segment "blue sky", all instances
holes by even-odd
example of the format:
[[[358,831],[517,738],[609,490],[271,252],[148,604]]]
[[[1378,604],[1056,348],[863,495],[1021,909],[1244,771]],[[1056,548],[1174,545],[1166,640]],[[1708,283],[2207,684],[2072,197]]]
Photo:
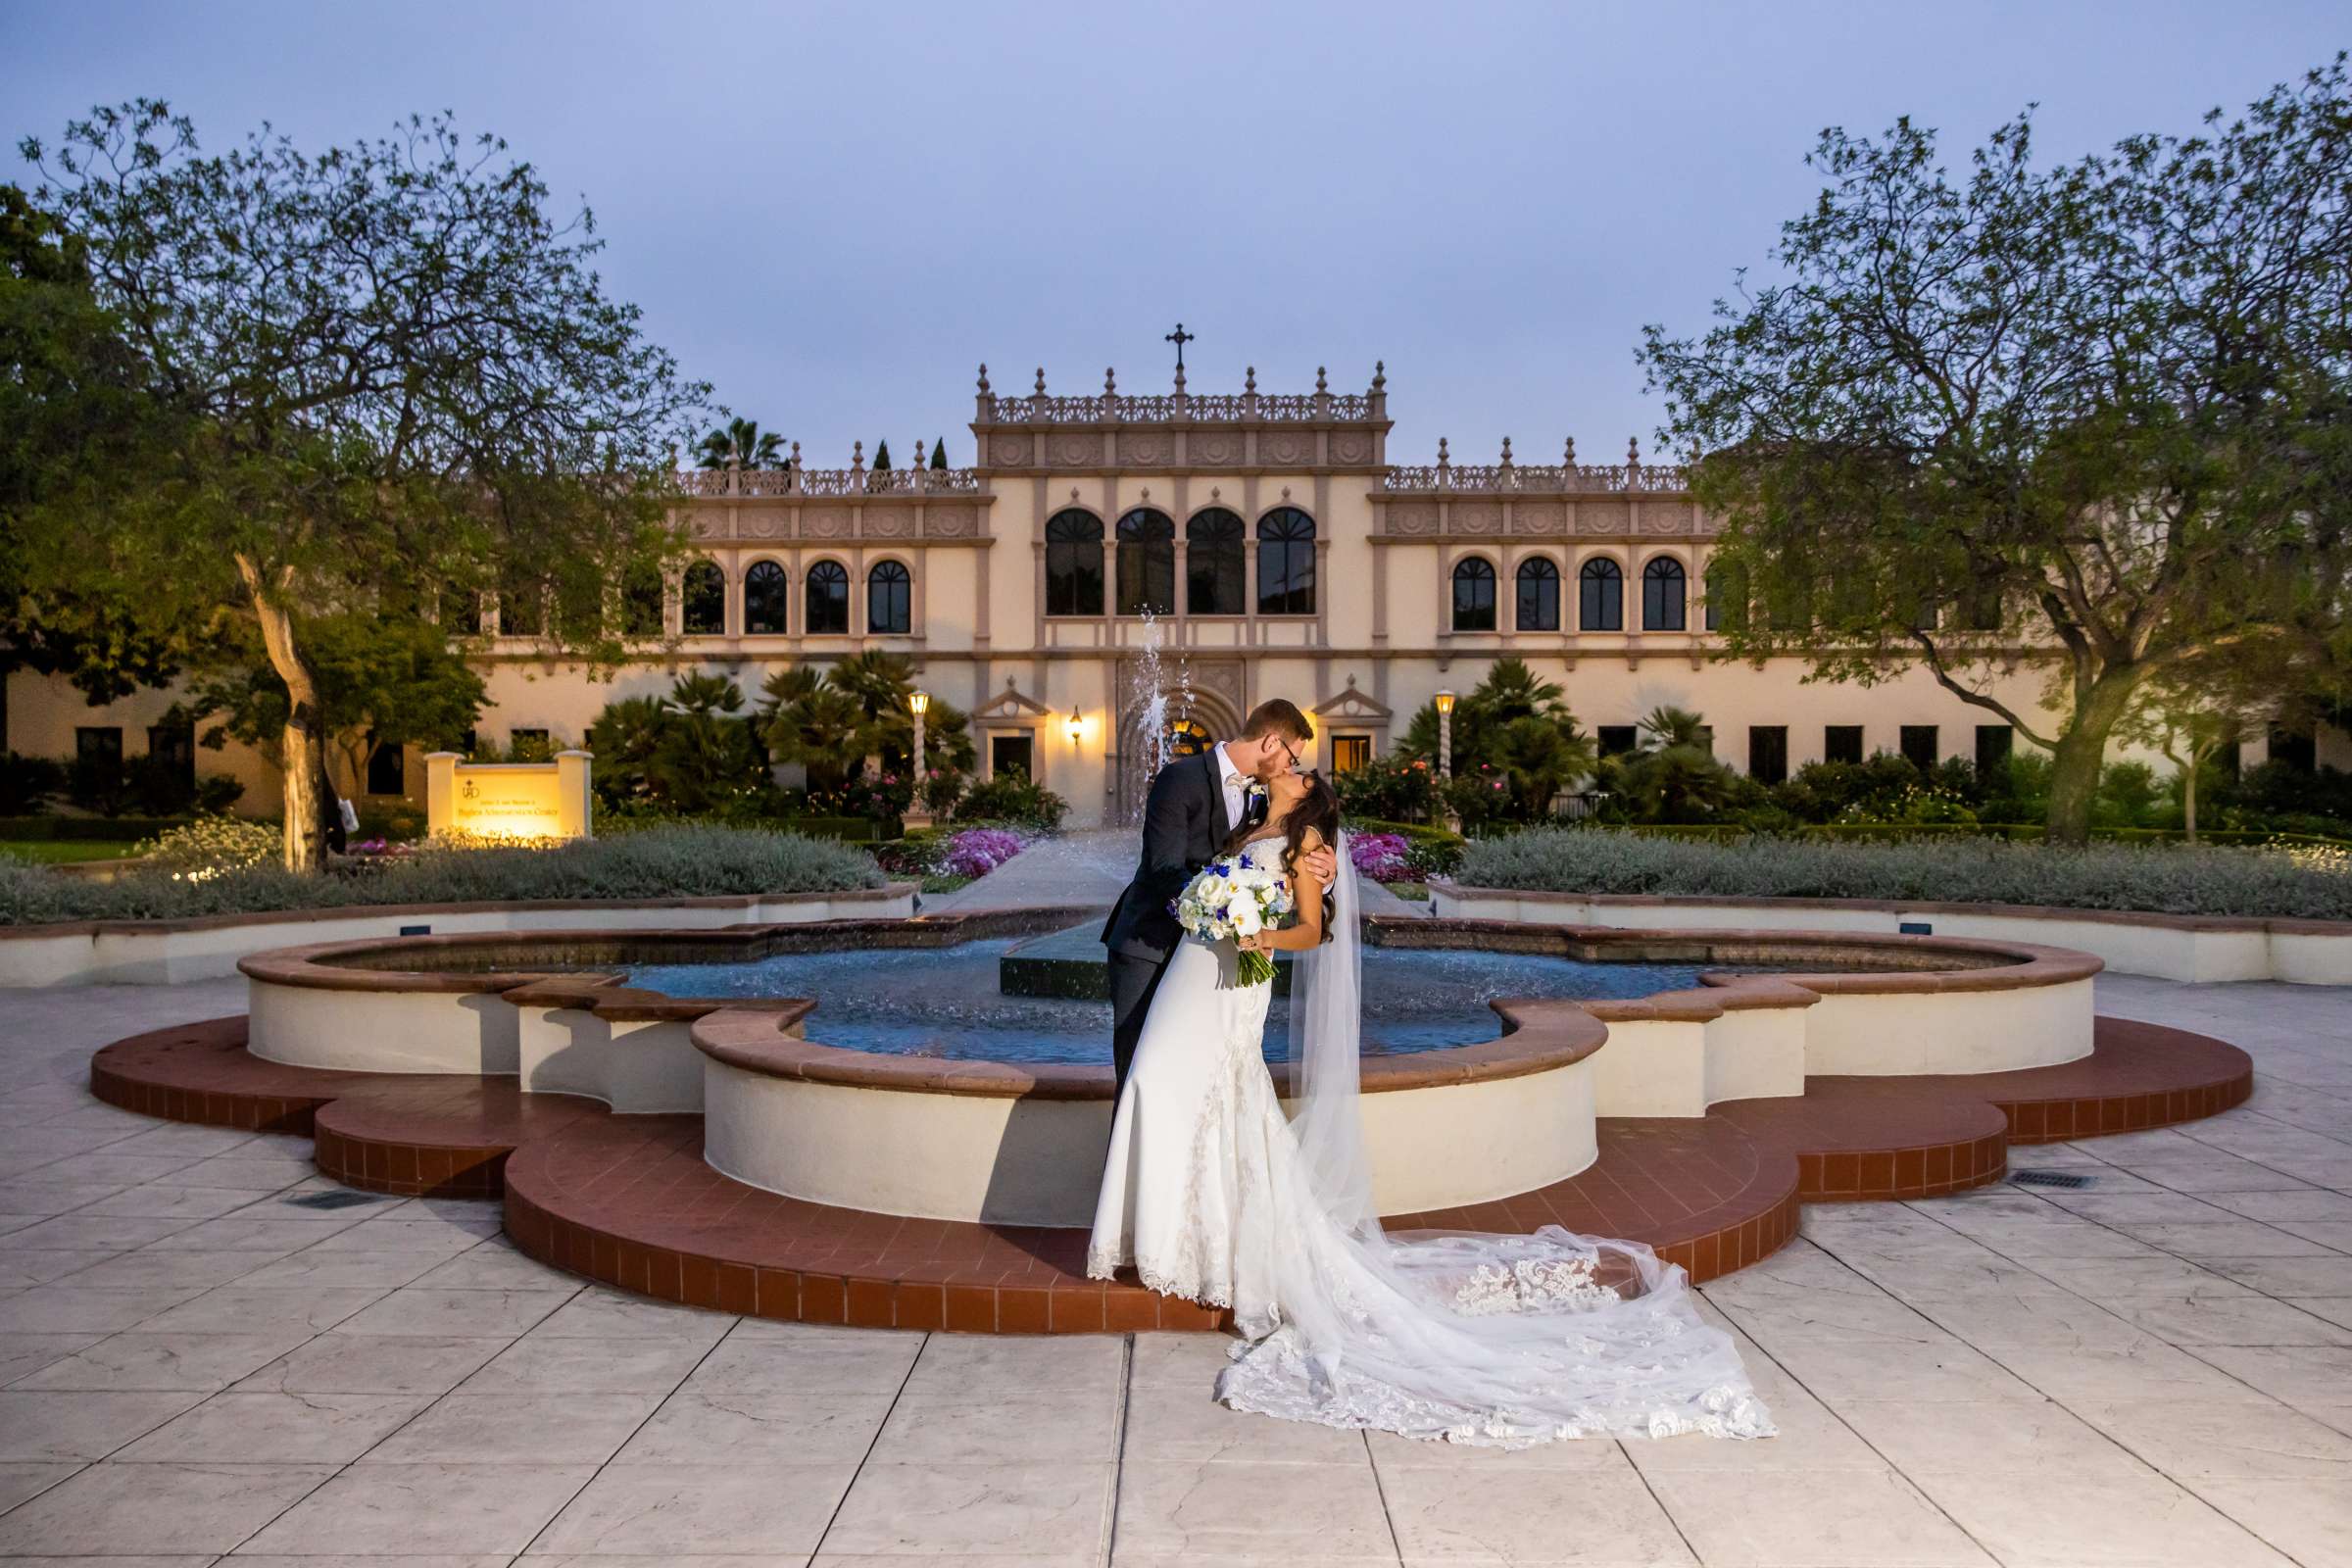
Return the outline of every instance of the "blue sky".
[[[999,388],[1099,391],[1106,365],[1131,394],[1167,390],[1176,319],[1200,336],[1186,354],[1194,391],[1238,390],[1249,364],[1265,391],[1308,390],[1320,363],[1338,389],[1358,389],[1387,361],[1396,461],[1425,461],[1445,433],[1459,461],[1489,461],[1505,433],[1525,461],[1550,461],[1571,431],[1586,462],[1611,458],[1657,422],[1631,352],[1646,320],[1689,330],[1818,187],[1801,159],[1824,124],[1877,130],[1901,113],[1941,129],[1954,159],[2030,101],[2048,156],[2069,157],[2144,129],[2187,130],[2212,104],[2236,106],[2352,41],[2342,10],[2318,4],[1524,5],[774,5],[107,3],[0,0],[0,116],[13,146],[105,101],[164,96],[220,148],[267,119],[311,149],[380,132],[409,111],[454,110],[467,129],[493,129],[599,216],[609,285],[645,308],[648,329],[733,409],[802,441],[812,467],[846,464],[852,439],[948,437],[952,460],[968,461],[973,368],[985,360]]]

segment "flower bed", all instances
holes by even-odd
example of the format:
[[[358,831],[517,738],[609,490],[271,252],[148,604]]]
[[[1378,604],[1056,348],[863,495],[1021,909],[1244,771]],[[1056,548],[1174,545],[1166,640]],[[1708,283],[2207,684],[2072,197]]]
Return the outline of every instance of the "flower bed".
[[[761,830],[682,826],[634,831],[616,839],[577,841],[546,848],[464,849],[430,844],[412,853],[360,858],[343,871],[300,877],[273,863],[252,863],[250,834],[226,834],[210,858],[196,832],[174,842],[169,860],[139,866],[109,882],[92,882],[0,861],[0,924],[19,925],[97,919],[184,918],[202,915],[358,906],[582,899],[615,900],[830,892],[882,887],[885,878],[869,857],[846,846]]]
[[[1466,887],[1571,893],[1938,901],[2225,916],[2352,919],[2352,854],[2334,847],[2199,848],[2095,844],[2079,850],[1986,839],[1864,843],[1759,838],[1708,843],[1598,829],[1549,829],[1471,843],[1456,878]]]

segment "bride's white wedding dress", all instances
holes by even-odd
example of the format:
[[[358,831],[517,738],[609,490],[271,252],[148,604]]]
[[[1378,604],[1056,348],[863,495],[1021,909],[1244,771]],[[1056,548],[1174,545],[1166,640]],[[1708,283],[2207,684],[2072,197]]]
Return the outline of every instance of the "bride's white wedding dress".
[[[1130,1262],[1150,1289],[1232,1309],[1243,1337],[1215,1391],[1232,1407],[1292,1419],[1507,1447],[1571,1437],[1768,1436],[1773,1429],[1728,1336],[1697,1317],[1684,1273],[1639,1244],[1582,1238],[1554,1226],[1527,1235],[1386,1237],[1373,1209],[1356,1103],[1359,1045],[1355,877],[1343,840],[1330,944],[1296,959],[1292,1002],[1296,1118],[1286,1118],[1261,1051],[1271,986],[1231,987],[1232,947],[1186,939],[1173,956],[1156,992],[1117,1109],[1088,1256],[1088,1274],[1103,1279]],[[1278,864],[1282,838],[1254,841],[1241,853],[1258,865]]]

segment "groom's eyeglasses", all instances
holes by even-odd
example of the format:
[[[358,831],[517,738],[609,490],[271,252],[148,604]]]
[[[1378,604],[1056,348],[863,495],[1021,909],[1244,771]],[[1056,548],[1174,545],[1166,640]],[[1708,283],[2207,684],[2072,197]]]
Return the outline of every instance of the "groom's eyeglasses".
[[[1278,736],[1277,739],[1289,758],[1292,771],[1296,772],[1301,767],[1301,760],[1298,752],[1287,740]]]

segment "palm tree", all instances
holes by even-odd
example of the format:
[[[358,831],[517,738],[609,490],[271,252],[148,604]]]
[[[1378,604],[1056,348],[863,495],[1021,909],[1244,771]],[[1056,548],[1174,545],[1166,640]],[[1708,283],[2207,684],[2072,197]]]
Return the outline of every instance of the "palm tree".
[[[704,439],[698,451],[698,466],[705,469],[767,469],[783,466],[783,447],[781,435],[760,430],[757,421],[732,416],[724,428],[711,430]]]
[[[1603,779],[1624,801],[1634,817],[1648,822],[1679,823],[1705,821],[1732,797],[1737,776],[1712,754],[1709,729],[1700,713],[1663,705],[1644,717],[1640,727],[1646,740],[1636,752],[1612,759]]]
[[[678,677],[667,700],[668,706],[679,713],[703,716],[733,714],[744,706],[744,695],[739,685],[731,678],[710,674],[691,674]]]
[[[651,793],[652,785],[647,770],[661,743],[669,712],[662,700],[654,697],[631,697],[609,704],[587,730],[587,743],[596,760],[595,783],[608,799],[639,798]]]
[[[1562,721],[1531,712],[1508,721],[1495,736],[1493,760],[1508,778],[1519,817],[1526,820],[1542,820],[1551,815],[1551,802],[1569,784],[1592,773],[1596,761],[1595,744],[1570,719]]]
[[[762,687],[764,702],[760,711],[761,733],[775,761],[803,766],[812,790],[828,791],[841,789],[868,754],[873,726],[857,698],[836,686],[810,667],[799,666],[772,674]]]

